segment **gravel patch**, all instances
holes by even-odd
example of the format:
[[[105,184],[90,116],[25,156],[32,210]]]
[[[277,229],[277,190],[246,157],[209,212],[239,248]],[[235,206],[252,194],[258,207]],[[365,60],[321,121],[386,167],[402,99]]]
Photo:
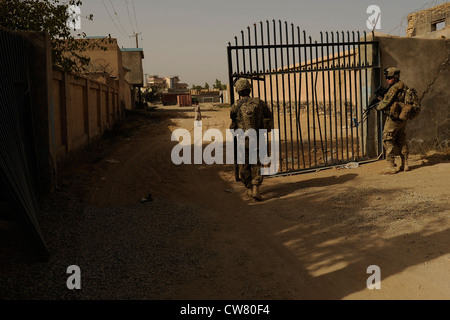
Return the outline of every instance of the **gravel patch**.
[[[104,300],[121,299],[158,299],[175,281],[179,284],[185,281],[184,275],[194,271],[202,256],[202,246],[186,241],[195,228],[201,227],[202,222],[195,207],[176,205],[163,199],[156,199],[151,202],[139,203],[124,207],[115,207],[103,209],[88,206],[64,193],[60,192],[52,196],[51,202],[40,215],[41,228],[51,253],[49,260],[45,262],[29,261],[23,257],[28,254],[17,254],[2,262],[0,277],[0,298],[5,299],[49,300],[58,299],[96,299]],[[69,290],[66,283],[71,274],[67,274],[67,268],[72,265],[80,266],[81,273],[81,290]]]

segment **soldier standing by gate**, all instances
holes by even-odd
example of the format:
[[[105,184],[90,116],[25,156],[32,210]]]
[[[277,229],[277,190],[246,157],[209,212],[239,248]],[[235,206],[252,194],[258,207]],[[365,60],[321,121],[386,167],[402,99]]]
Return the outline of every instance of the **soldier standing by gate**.
[[[387,167],[382,173],[385,174],[396,174],[395,163],[395,156],[400,154],[401,160],[401,164],[400,171],[409,171],[408,160],[408,145],[406,139],[406,131],[407,120],[402,120],[400,116],[402,109],[403,102],[405,101],[405,94],[408,88],[400,79],[400,70],[393,68],[388,68],[383,71],[389,86],[388,90],[381,101],[377,106],[377,110],[381,111],[387,116],[386,119],[383,132],[383,144],[386,153]]]
[[[250,129],[254,129],[258,135],[260,129],[273,129],[272,113],[265,102],[258,98],[254,98],[250,97],[251,89],[251,85],[249,81],[245,79],[241,79],[236,82],[236,89],[240,97],[236,103],[231,106],[230,117],[232,121],[230,128],[234,130],[241,129],[245,132]],[[257,164],[249,164],[250,152],[257,152],[257,150],[249,150],[249,145],[246,138],[245,147],[245,164],[239,164],[239,173],[241,180],[246,187],[248,196],[258,201],[263,200],[258,187],[263,183],[263,178],[260,172],[261,166],[258,158]]]

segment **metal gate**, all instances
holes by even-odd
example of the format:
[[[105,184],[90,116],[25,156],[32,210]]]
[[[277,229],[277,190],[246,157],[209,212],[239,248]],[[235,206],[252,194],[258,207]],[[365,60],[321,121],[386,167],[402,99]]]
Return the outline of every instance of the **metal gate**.
[[[240,42],[236,35],[234,44],[228,43],[228,54],[229,82],[232,86],[239,78],[248,78],[252,85],[252,95],[266,101],[272,111],[275,129],[279,129],[279,175],[286,174],[348,163],[366,161],[376,157],[382,149],[374,135],[381,128],[374,128],[375,122],[371,126],[365,111],[369,103],[369,98],[379,79],[379,53],[377,41],[368,40],[365,31],[361,37],[360,32],[320,32],[320,42],[314,41],[292,24],[273,20],[254,24],[253,28],[247,26],[247,32],[241,31]],[[235,102],[237,94],[230,85],[230,104]]]

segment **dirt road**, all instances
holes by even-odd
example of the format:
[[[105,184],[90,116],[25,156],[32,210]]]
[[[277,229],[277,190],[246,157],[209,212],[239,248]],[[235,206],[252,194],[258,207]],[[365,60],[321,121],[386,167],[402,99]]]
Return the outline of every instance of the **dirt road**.
[[[271,299],[450,299],[450,161],[449,152],[412,156],[412,171],[389,176],[377,174],[383,169],[383,162],[368,163],[353,169],[331,169],[291,176],[265,179],[261,190],[265,201],[255,202],[247,198],[242,185],[234,180],[233,166],[227,165],[174,165],[171,160],[171,150],[178,143],[171,141],[171,134],[177,127],[193,131],[193,111],[189,108],[174,108],[160,107],[142,116],[131,116],[118,135],[114,135],[114,144],[107,144],[88,157],[88,161],[65,172],[59,194],[63,193],[66,214],[56,222],[49,203],[48,218],[42,217],[44,231],[50,244],[57,247],[51,261],[34,269],[45,283],[40,291],[24,280],[10,284],[15,291],[19,288],[45,298],[57,295],[61,298],[100,299]],[[76,294],[66,291],[64,273],[57,276],[59,283],[48,272],[57,272],[53,264],[69,265],[77,262],[83,271],[83,289]],[[229,126],[229,109],[208,106],[202,110],[204,129],[217,128],[223,131]],[[369,266],[379,266],[381,289],[367,288]],[[150,193],[153,201],[141,202]],[[11,297],[28,295],[8,292]],[[8,270],[10,275],[17,275],[17,271]],[[28,268],[20,263],[19,270]]]

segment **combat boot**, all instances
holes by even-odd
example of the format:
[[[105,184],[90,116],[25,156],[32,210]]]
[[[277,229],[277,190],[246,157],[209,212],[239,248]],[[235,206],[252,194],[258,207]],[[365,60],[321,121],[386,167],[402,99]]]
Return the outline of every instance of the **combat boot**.
[[[259,186],[254,185],[253,188],[252,197],[257,201],[261,201],[262,199],[262,197],[259,191]]]
[[[249,198],[253,198],[253,192],[252,188],[247,188],[247,195]]]
[[[380,173],[384,175],[389,175],[397,173],[396,172],[396,166],[394,161],[387,161],[387,167]]]
[[[405,171],[403,172],[410,171],[410,168],[408,164],[408,159],[405,157],[401,157],[402,165],[401,163],[400,171]]]

